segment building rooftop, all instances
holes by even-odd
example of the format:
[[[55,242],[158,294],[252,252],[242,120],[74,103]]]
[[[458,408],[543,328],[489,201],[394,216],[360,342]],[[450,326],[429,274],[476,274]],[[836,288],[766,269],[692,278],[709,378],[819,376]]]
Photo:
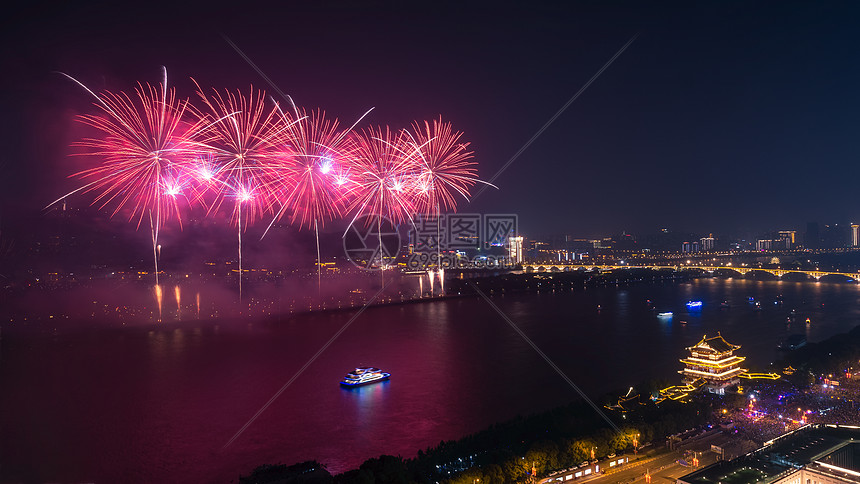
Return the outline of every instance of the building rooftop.
[[[796,472],[805,469],[830,476],[835,482],[860,483],[860,428],[830,425],[809,425],[768,442],[761,448],[744,456],[728,461],[722,461],[680,478],[677,482],[692,484],[732,484],[762,482],[771,483],[779,481]]]
[[[689,350],[695,349],[708,351],[709,350],[718,353],[724,353],[738,349],[742,346],[729,343],[723,338],[719,332],[716,336],[709,338],[705,334],[701,341],[692,347],[686,348]]]
[[[860,442],[853,442],[846,445],[816,461],[816,465],[832,470],[836,467],[850,474],[857,473],[858,478],[860,478]]]

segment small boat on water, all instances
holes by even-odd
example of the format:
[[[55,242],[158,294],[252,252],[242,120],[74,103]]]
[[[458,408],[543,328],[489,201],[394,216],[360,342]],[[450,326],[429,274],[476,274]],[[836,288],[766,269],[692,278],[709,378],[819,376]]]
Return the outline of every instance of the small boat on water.
[[[729,308],[730,306],[729,302],[728,301],[724,301],[720,303],[720,307],[723,308]]]
[[[687,309],[690,311],[694,311],[701,310],[702,306],[702,301],[688,301],[686,304]]]
[[[390,373],[381,371],[380,369],[372,367],[359,367],[346,375],[340,383],[342,386],[349,387],[355,387],[377,382],[388,380],[390,377]]]
[[[669,318],[673,316],[673,312],[661,312],[657,314],[658,317]]]

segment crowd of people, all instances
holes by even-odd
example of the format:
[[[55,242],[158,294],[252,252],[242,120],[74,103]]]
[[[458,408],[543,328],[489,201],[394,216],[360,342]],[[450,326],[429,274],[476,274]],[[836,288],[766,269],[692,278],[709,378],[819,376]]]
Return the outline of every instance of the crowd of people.
[[[860,425],[860,372],[854,373],[846,372],[840,375],[819,375],[814,383],[805,388],[798,388],[785,381],[765,382],[750,385],[743,391],[744,401],[735,401],[743,404],[724,412],[724,423],[730,422],[731,432],[738,434],[760,444],[807,424],[822,423],[846,425]]]

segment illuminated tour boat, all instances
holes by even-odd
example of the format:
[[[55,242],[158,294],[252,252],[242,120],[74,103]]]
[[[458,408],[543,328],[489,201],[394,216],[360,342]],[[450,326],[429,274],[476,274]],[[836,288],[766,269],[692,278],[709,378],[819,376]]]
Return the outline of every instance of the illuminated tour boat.
[[[390,373],[384,372],[377,368],[369,367],[359,367],[347,374],[340,383],[343,387],[355,387],[387,380],[390,378]]]
[[[690,301],[686,303],[686,306],[689,311],[701,310],[702,306],[702,302],[700,301]]]
[[[679,372],[683,375],[683,382],[688,385],[699,380],[704,380],[704,386],[708,391],[719,394],[724,394],[726,388],[740,383],[739,376],[747,371],[739,366],[746,359],[732,354],[741,346],[728,343],[718,332],[717,336],[709,338],[706,335],[695,345],[686,349],[691,353],[687,358],[680,360],[686,367]]]

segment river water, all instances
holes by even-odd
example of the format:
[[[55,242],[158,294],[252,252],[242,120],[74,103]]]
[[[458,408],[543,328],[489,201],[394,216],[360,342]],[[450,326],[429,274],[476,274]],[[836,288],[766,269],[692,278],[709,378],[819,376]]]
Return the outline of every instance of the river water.
[[[317,459],[337,473],[383,453],[411,457],[418,450],[480,430],[494,422],[564,404],[577,395],[486,302],[476,297],[412,304],[370,308],[363,313],[269,405],[265,405],[355,313],[347,312],[305,314],[277,322],[215,321],[112,328],[103,326],[46,337],[6,331],[0,341],[0,482],[230,482],[260,464]],[[777,356],[775,347],[791,333],[804,333],[812,343],[851,329],[860,322],[860,286],[851,284],[701,279],[683,283],[647,284],[499,297],[493,300],[586,394],[594,396],[656,377],[677,381],[684,348],[720,330],[752,367],[765,369]],[[392,373],[391,381],[346,391],[337,384],[346,372],[358,365],[376,366]],[[650,299],[659,311],[675,311],[672,319],[658,318],[646,305]],[[685,301],[703,300],[701,313],[687,314]],[[228,446],[224,446],[263,407],[262,413]],[[763,310],[754,311],[747,298],[760,300]],[[785,323],[791,309],[797,309],[796,323]],[[721,310],[724,299],[732,306]]]

